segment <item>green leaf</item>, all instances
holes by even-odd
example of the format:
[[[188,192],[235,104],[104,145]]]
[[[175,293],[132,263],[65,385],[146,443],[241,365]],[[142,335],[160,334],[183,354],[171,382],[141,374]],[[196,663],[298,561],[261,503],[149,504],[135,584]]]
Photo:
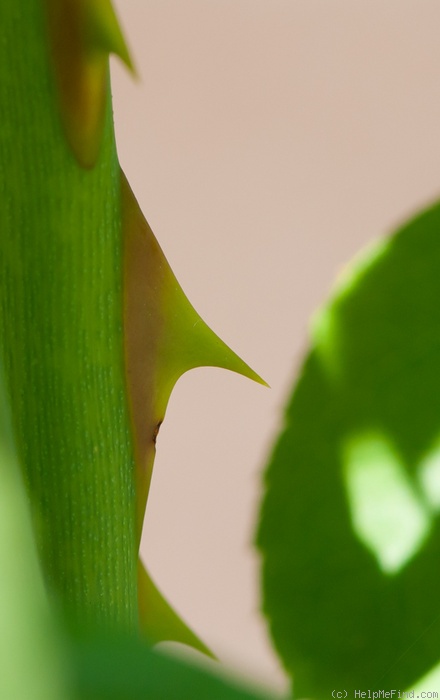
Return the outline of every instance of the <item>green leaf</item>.
[[[268,695],[250,690],[172,658],[150,651],[134,639],[118,640],[91,641],[77,646],[75,668],[77,693],[80,700],[270,700]]]
[[[328,698],[333,690],[369,690],[407,688],[433,667],[440,659],[440,322],[440,205],[436,205],[402,228],[394,237],[377,245],[346,272],[331,303],[315,318],[312,349],[306,360],[286,414],[286,424],[270,462],[257,542],[263,554],[264,607],[277,649],[294,679],[294,688],[299,697]]]

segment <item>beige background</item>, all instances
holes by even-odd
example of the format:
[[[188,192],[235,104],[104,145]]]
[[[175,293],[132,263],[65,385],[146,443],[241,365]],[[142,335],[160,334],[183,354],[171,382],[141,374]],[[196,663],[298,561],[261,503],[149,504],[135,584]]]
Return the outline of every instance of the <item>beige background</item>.
[[[232,374],[215,369],[197,370],[182,378],[175,389],[161,433],[142,550],[161,588],[222,660],[258,680],[282,690],[286,684],[272,652],[259,610],[258,560],[251,546],[257,516],[262,472],[274,434],[282,422],[282,406],[306,346],[309,317],[326,296],[341,266],[368,241],[389,231],[394,225],[437,196],[440,189],[440,3],[424,0],[120,0],[116,3],[141,78],[137,84],[113,61],[113,87],[117,137],[121,162],[145,213],[186,293],[206,321],[273,386],[270,391]]]

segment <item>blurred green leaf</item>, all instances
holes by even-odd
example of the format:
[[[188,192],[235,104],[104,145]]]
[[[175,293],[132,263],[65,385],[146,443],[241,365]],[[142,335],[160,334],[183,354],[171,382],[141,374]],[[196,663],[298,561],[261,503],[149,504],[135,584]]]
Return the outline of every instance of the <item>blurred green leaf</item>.
[[[440,657],[440,384],[440,206],[436,205],[402,228],[393,238],[378,244],[344,274],[333,300],[315,319],[312,346],[286,414],[286,424],[269,464],[258,541],[263,557],[264,606],[277,648],[293,679],[297,697],[328,698],[333,690],[347,691],[352,698],[354,690],[406,689],[437,663]]]
[[[65,670],[57,632],[53,623],[45,593],[39,565],[23,486],[11,434],[9,412],[7,407],[2,374],[0,374],[0,592],[0,698],[11,700],[62,700],[68,697],[64,675]]]
[[[104,640],[91,640],[86,644],[80,644],[76,649],[76,684],[78,696],[82,700],[270,700],[268,695],[252,691],[173,658],[150,651],[144,645],[132,638],[113,640],[108,637]]]

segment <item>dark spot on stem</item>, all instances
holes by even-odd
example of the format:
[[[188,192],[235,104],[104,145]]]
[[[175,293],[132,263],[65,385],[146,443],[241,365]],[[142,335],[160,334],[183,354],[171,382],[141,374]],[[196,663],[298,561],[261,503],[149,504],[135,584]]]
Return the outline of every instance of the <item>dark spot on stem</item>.
[[[153,443],[156,444],[156,440],[160,429],[160,427],[163,421],[161,420],[160,420],[155,427],[153,431]]]

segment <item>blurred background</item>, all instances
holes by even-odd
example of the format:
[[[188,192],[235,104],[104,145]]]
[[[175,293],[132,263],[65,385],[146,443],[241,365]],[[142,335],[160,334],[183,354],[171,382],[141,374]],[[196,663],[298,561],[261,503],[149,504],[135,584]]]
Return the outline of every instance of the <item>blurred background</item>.
[[[226,665],[256,682],[284,691],[287,681],[275,657],[260,606],[258,556],[253,547],[264,468],[283,420],[283,408],[307,347],[309,320],[327,296],[340,270],[366,243],[393,230],[402,221],[440,195],[440,4],[430,0],[116,0],[115,4],[138,70],[139,80],[134,82],[117,61],[112,61],[115,122],[120,161],[145,214],[185,292],[205,321],[272,386],[269,390],[224,370],[202,369],[189,372],[176,385],[160,435],[142,547],[145,559],[161,590]]]

